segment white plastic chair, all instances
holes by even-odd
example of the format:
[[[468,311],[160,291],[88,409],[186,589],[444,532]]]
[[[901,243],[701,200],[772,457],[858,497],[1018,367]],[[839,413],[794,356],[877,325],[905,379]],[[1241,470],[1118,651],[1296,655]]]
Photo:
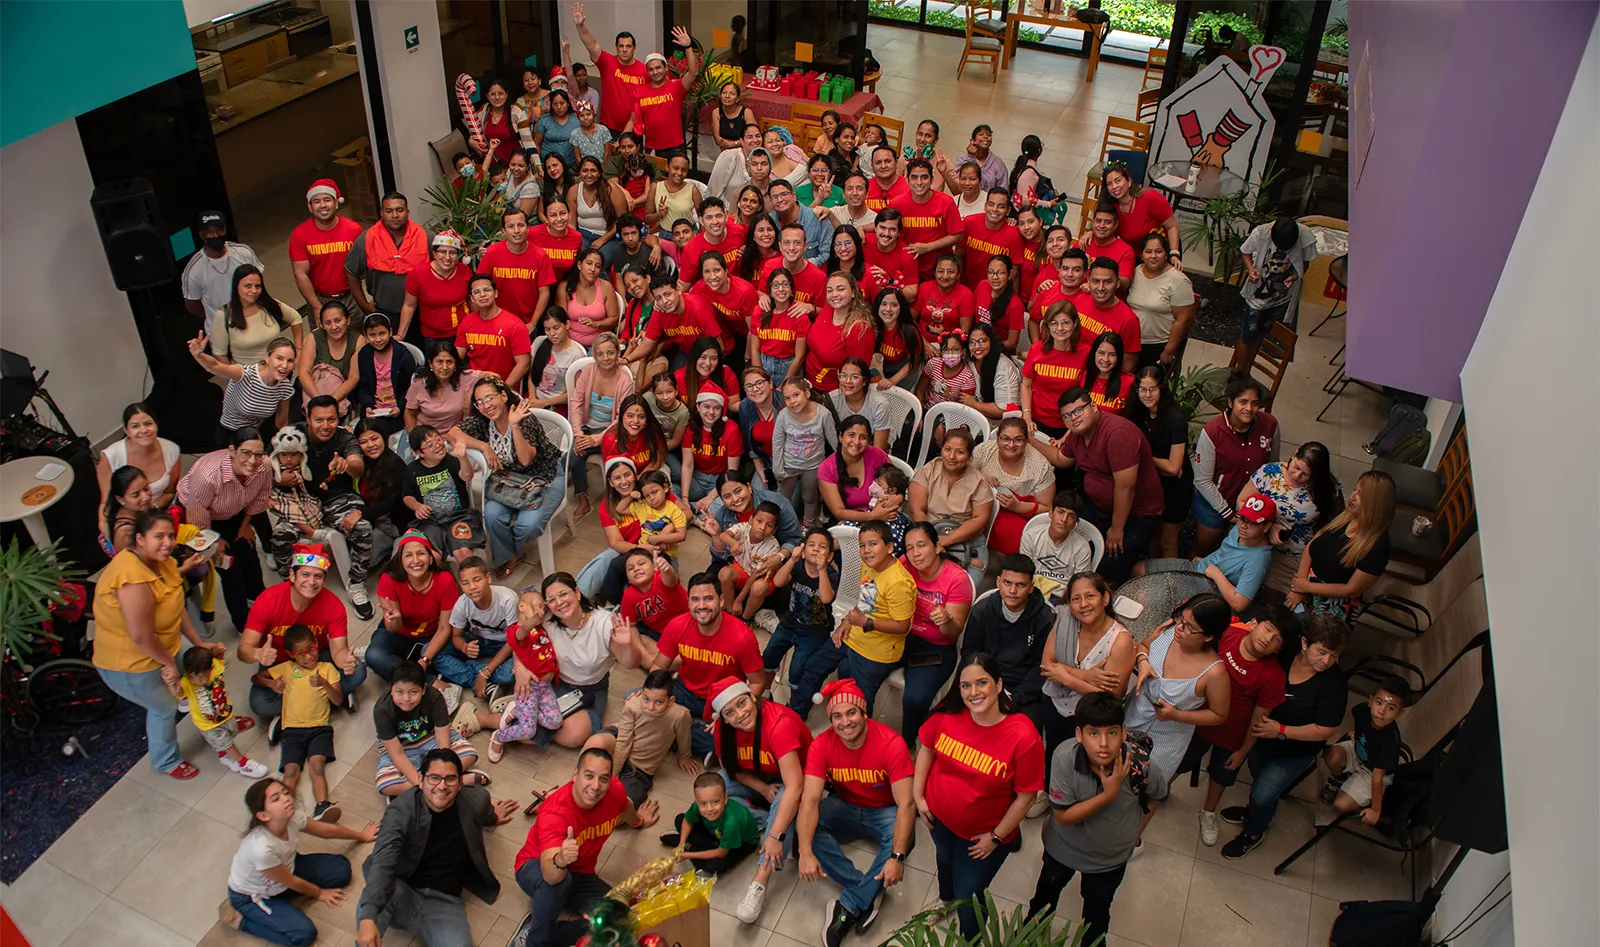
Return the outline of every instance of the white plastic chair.
[[[549,576],[555,572],[554,555],[554,529],[559,519],[564,522],[568,535],[575,533],[571,515],[571,500],[573,487],[569,475],[562,499],[546,528],[537,538],[543,574]],[[570,451],[573,440],[572,428],[568,419],[550,410],[535,408],[531,412],[540,422],[547,436],[558,448],[561,454],[560,464],[566,465],[566,455]]]
[[[885,680],[884,686],[895,688],[903,692],[904,686],[904,675],[903,668],[895,668]],[[975,596],[973,602],[974,607],[986,597],[994,593],[997,589],[991,589],[979,596]],[[964,626],[955,643],[958,653],[964,636]],[[969,582],[975,593],[975,588],[969,575]],[[948,680],[941,686],[941,690],[948,684]]]
[[[1073,532],[1089,543],[1092,551],[1091,569],[1097,569],[1104,552],[1104,538],[1098,528],[1092,523],[1084,519],[1080,518]],[[1039,529],[1048,529],[1050,512],[1040,512],[1031,518],[1024,528],[1023,536],[1026,538],[1030,532]]]
[[[595,362],[593,356],[583,356],[573,362],[568,368],[565,374],[565,393],[570,394],[575,388],[576,380],[580,371]]]
[[[856,607],[859,601],[862,569],[859,548],[859,527],[848,524],[839,524],[829,528],[829,533],[839,545],[841,562],[839,587],[834,602],[835,623],[840,622],[848,612]]]
[[[925,436],[931,434],[942,420],[947,431],[960,427],[967,427],[972,433],[974,447],[986,440],[990,432],[990,421],[977,410],[961,404],[947,402],[933,406],[922,416],[922,430]],[[925,437],[918,439],[918,457],[924,459],[925,447],[927,441]]]
[[[907,461],[897,456],[888,456],[888,461],[902,471],[906,476],[908,480],[914,478],[916,471]]]
[[[915,443],[918,431],[922,423],[922,407],[918,398],[912,393],[896,386],[881,392],[890,401],[890,441],[891,449],[899,439],[907,421],[911,421],[911,444]]]

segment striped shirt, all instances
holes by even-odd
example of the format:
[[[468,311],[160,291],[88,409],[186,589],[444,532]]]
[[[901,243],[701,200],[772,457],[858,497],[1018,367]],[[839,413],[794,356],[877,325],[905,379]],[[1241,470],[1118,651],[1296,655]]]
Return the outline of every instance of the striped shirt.
[[[250,517],[267,511],[272,485],[270,466],[265,461],[248,481],[242,483],[235,474],[231,461],[231,450],[223,449],[205,454],[192,465],[179,482],[177,489],[177,499],[184,509],[186,522],[203,529],[209,527],[213,521],[231,519],[242,512]]]
[[[262,381],[260,363],[245,368],[240,379],[230,382],[225,390],[222,413],[220,423],[223,428],[231,430],[248,426],[257,426],[273,416],[279,404],[292,398],[294,393],[293,379],[285,379],[270,387]]]

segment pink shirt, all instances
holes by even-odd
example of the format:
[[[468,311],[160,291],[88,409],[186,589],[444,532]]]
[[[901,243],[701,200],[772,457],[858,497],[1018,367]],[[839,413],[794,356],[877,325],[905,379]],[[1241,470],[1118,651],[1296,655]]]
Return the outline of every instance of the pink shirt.
[[[863,455],[863,476],[861,482],[847,489],[841,487],[841,501],[847,509],[859,512],[867,512],[870,499],[870,489],[878,470],[888,459],[888,454],[875,446],[868,446]],[[833,483],[837,486],[839,482],[838,460],[839,454],[835,452],[826,458],[818,469],[818,481]]]
[[[917,584],[917,600],[911,628],[912,633],[934,644],[943,646],[955,644],[955,637],[946,637],[930,616],[934,608],[951,604],[965,604],[970,606],[973,601],[973,585],[964,569],[949,560],[943,560],[941,570],[933,580],[925,580],[903,555],[900,560]]]
[[[443,433],[458,425],[467,412],[472,389],[478,377],[478,372],[469,369],[462,371],[458,385],[453,389],[446,383],[439,383],[437,391],[429,393],[424,379],[413,380],[406,396],[406,408],[418,410],[418,423],[426,424]]]

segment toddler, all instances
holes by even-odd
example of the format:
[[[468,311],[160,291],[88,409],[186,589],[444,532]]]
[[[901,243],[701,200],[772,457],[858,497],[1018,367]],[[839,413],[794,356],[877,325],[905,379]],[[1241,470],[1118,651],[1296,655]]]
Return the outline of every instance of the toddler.
[[[499,762],[504,752],[504,743],[528,739],[541,727],[552,732],[561,728],[563,717],[553,686],[558,669],[554,648],[542,625],[548,616],[542,593],[531,587],[522,593],[517,604],[518,621],[508,628],[507,637],[516,660],[532,677],[525,696],[519,695],[505,707],[490,738],[486,759],[493,764]]]
[[[630,512],[641,524],[640,544],[669,559],[675,557],[678,545],[687,537],[687,515],[671,498],[670,483],[665,473],[659,469],[646,472],[639,480],[640,498],[632,503]]]
[[[313,539],[322,527],[322,510],[320,502],[308,488],[313,476],[306,461],[306,437],[299,429],[285,427],[272,438],[272,451],[270,460],[273,485],[269,497],[268,515],[272,528],[269,543],[271,565],[280,577],[286,579],[294,545]]]
[[[252,682],[280,691],[283,705],[280,767],[285,787],[293,796],[303,767],[310,772],[315,805],[312,818],[321,821],[337,822],[341,813],[328,799],[326,764],[335,761],[333,731],[330,722],[330,708],[344,703],[339,669],[330,662],[320,661],[315,634],[306,625],[292,625],[284,634],[285,647],[291,659],[254,674]]]
[[[234,745],[234,738],[238,732],[251,729],[255,721],[249,716],[235,716],[228,698],[224,677],[224,661],[213,656],[211,652],[203,648],[190,648],[182,657],[183,674],[179,686],[188,707],[191,718],[209,746],[216,750],[222,763],[235,772],[255,780],[268,774],[268,766],[244,756]]]
[[[904,537],[910,523],[907,495],[910,481],[905,472],[892,463],[885,463],[877,470],[872,484],[869,488],[869,510],[876,509],[879,502],[886,497],[898,497],[900,501],[896,516],[887,522],[890,529],[893,548],[896,557],[904,555]]]
[[[747,619],[752,618],[771,588],[767,580],[788,558],[774,536],[781,514],[777,503],[763,500],[747,523],[739,523],[722,530],[710,540],[713,551],[722,550],[731,554],[734,559],[719,571],[725,609]]]

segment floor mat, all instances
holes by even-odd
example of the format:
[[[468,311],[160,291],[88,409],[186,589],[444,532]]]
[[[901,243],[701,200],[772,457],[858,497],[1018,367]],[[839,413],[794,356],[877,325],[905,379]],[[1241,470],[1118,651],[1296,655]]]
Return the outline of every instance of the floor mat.
[[[145,709],[121,700],[115,712],[105,720],[75,729],[42,727],[32,738],[8,734],[0,744],[0,802],[4,815],[0,830],[0,882],[13,884],[65,831],[146,754]],[[63,755],[62,746],[74,735],[85,752]]]

